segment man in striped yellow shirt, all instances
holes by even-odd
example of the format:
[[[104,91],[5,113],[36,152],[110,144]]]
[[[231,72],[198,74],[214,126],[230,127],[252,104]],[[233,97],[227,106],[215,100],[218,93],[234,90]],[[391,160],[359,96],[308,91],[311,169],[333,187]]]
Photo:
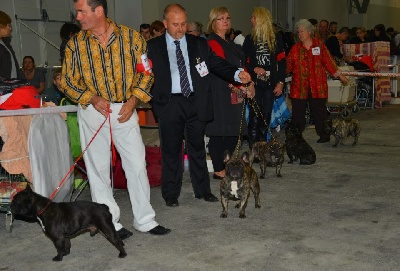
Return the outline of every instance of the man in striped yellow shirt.
[[[147,46],[145,40],[137,31],[115,23],[107,18],[107,0],[74,0],[75,14],[83,29],[67,43],[62,71],[61,87],[69,98],[79,104],[78,114],[81,144],[82,148],[86,146],[109,114],[114,144],[120,155],[127,180],[127,184],[134,217],[133,226],[138,231],[159,235],[168,234],[170,230],[159,225],[155,220],[155,213],[150,203],[150,188],[146,170],[145,149],[141,136],[136,107],[139,101],[148,102],[151,98],[149,92],[154,79],[147,58]],[[113,197],[110,178],[110,128],[107,121],[84,155],[84,159],[90,183],[90,188],[93,201],[109,206],[114,225],[121,239],[125,239],[131,236],[132,232],[124,228],[119,221],[120,217],[120,209]]]

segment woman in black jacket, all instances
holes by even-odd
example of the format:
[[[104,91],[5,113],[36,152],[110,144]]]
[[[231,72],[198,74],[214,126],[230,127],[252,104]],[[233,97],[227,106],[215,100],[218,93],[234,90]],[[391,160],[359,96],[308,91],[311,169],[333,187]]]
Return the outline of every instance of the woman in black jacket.
[[[225,176],[224,153],[227,149],[231,154],[234,152],[239,136],[247,134],[247,127],[241,129],[243,101],[241,97],[242,90],[240,84],[235,86],[215,75],[212,75],[212,95],[214,119],[206,125],[206,134],[210,139],[208,145],[214,171],[213,179],[221,179]],[[208,37],[208,43],[215,54],[224,59],[231,64],[242,68],[244,64],[244,55],[240,47],[225,36],[231,28],[231,18],[227,7],[216,7],[211,10],[209,15],[208,32],[210,33]]]
[[[15,53],[10,43],[11,25],[11,19],[9,15],[2,11],[0,11],[0,77],[4,79],[17,78],[17,73],[19,66],[16,58]]]
[[[286,61],[283,42],[281,36],[274,33],[272,23],[272,18],[270,12],[263,7],[254,7],[251,19],[253,27],[251,35],[246,36],[245,40],[242,47],[245,55],[245,66],[255,83],[255,99],[268,126],[270,123],[272,109],[275,96],[281,96],[283,90],[285,77]],[[248,131],[249,137],[249,141],[250,147],[254,142],[266,139],[267,128],[262,117],[256,115],[253,109],[251,109],[249,115]]]

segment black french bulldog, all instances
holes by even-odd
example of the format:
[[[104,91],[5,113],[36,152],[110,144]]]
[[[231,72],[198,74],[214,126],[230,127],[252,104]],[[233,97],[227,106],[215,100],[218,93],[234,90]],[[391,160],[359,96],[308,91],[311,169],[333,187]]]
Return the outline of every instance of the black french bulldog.
[[[287,123],[285,126],[285,135],[286,137],[285,142],[287,154],[290,160],[289,162],[290,164],[294,161],[300,160],[300,165],[310,165],[316,163],[316,153],[312,148],[306,141],[295,125],[291,123]]]
[[[223,210],[220,216],[222,219],[227,217],[228,200],[240,201],[235,206],[235,208],[239,208],[239,218],[246,218],[245,211],[251,191],[253,192],[255,199],[255,208],[261,208],[259,195],[260,191],[260,187],[256,173],[249,163],[249,155],[247,152],[243,153],[241,158],[231,158],[229,151],[225,151],[224,158],[226,172],[225,177],[221,180],[220,187],[221,202]]]
[[[71,246],[70,238],[83,231],[89,230],[92,237],[100,231],[104,234],[109,241],[119,250],[119,258],[123,258],[127,255],[124,248],[124,244],[118,235],[112,222],[112,216],[107,205],[84,201],[68,202],[56,203],[47,198],[40,195],[32,191],[28,184],[26,189],[19,192],[14,196],[10,206],[12,213],[18,215],[28,218],[37,218],[41,225],[43,230],[53,242],[58,254],[53,259],[53,261],[62,261],[63,257],[69,254]]]

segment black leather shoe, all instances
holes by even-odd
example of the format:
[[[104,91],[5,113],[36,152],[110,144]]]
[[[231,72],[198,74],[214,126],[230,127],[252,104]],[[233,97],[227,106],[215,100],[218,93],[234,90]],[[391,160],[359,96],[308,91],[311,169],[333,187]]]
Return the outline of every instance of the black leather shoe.
[[[170,207],[175,207],[179,206],[179,203],[177,199],[170,199],[166,200],[166,205]]]
[[[163,235],[167,234],[172,231],[171,230],[160,225],[159,225],[154,228],[148,231],[150,234],[157,235]]]
[[[219,201],[218,198],[211,193],[206,194],[205,196],[199,197],[196,196],[197,199],[203,199],[208,202],[215,202]]]
[[[214,173],[213,175],[213,179],[215,179],[222,180],[223,178],[224,177],[218,176],[218,175]]]
[[[330,142],[330,138],[328,137],[320,137],[320,139],[318,139],[317,143],[323,143]]]
[[[123,240],[124,240],[128,238],[134,234],[130,231],[124,228],[121,228],[121,229],[117,231],[117,233],[122,241]]]

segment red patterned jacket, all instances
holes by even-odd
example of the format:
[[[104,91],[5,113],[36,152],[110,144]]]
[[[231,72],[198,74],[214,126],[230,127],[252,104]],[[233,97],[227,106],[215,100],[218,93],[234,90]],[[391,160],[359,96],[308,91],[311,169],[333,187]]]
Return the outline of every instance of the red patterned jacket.
[[[308,99],[308,90],[311,88],[312,98],[327,98],[328,96],[327,76],[326,71],[335,77],[340,75],[341,71],[337,66],[323,42],[313,38],[313,43],[309,50],[307,50],[300,41],[292,47],[286,60],[287,60],[286,73],[292,72],[292,80],[290,90],[290,97],[297,99]]]

